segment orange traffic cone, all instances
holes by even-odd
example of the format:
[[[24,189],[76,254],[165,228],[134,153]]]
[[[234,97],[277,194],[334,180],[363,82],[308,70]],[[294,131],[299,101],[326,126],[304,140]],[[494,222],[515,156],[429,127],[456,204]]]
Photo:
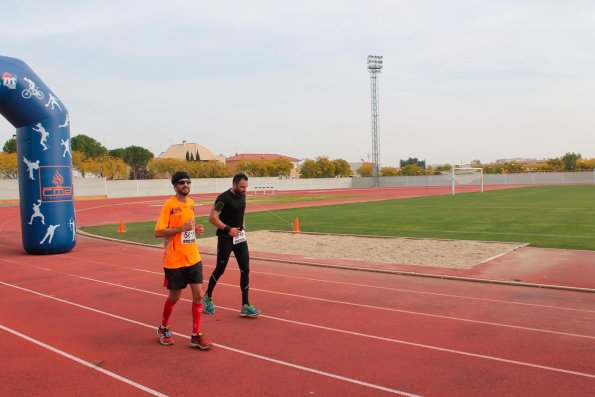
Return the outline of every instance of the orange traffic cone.
[[[120,223],[118,231],[119,233],[123,233],[127,231],[126,230],[123,219],[121,217],[120,222]]]
[[[298,217],[296,216],[293,226],[293,232],[298,233],[300,232],[300,228],[299,221]]]

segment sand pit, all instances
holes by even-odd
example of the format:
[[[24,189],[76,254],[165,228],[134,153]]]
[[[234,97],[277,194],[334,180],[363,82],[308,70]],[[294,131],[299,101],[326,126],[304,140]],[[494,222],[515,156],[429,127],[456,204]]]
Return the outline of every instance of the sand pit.
[[[525,245],[520,243],[485,242],[461,240],[444,240],[428,239],[369,237],[261,231],[248,232],[248,243],[253,256],[255,252],[267,252],[281,254],[299,255],[308,258],[330,258],[385,263],[394,263],[408,265],[430,266],[461,269],[466,269]],[[216,237],[199,239],[199,247],[216,248]]]

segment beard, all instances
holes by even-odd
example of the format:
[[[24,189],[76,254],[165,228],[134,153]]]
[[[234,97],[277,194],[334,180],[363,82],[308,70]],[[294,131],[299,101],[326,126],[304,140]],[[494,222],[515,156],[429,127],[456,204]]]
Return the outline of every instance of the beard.
[[[245,192],[243,192],[238,188],[233,188],[233,193],[237,195],[237,196],[241,196],[245,194]]]

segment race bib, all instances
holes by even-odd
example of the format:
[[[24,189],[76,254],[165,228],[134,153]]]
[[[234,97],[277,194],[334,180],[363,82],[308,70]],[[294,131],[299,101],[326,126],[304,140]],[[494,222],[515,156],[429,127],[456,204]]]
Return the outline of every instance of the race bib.
[[[247,240],[245,230],[241,230],[238,236],[237,237],[233,237],[233,243],[234,245],[237,244],[244,242]]]
[[[194,229],[191,230],[182,232],[181,235],[181,243],[184,244],[191,244],[195,242],[196,238]]]

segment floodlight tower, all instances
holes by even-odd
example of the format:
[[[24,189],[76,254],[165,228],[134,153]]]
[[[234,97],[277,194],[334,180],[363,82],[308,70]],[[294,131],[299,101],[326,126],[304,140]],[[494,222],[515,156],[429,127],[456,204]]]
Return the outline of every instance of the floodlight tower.
[[[380,167],[379,152],[378,129],[378,75],[381,71],[383,62],[382,60],[383,56],[369,55],[367,62],[367,68],[370,74],[371,92],[371,104],[372,150],[373,172],[373,184],[376,188],[380,185]]]

